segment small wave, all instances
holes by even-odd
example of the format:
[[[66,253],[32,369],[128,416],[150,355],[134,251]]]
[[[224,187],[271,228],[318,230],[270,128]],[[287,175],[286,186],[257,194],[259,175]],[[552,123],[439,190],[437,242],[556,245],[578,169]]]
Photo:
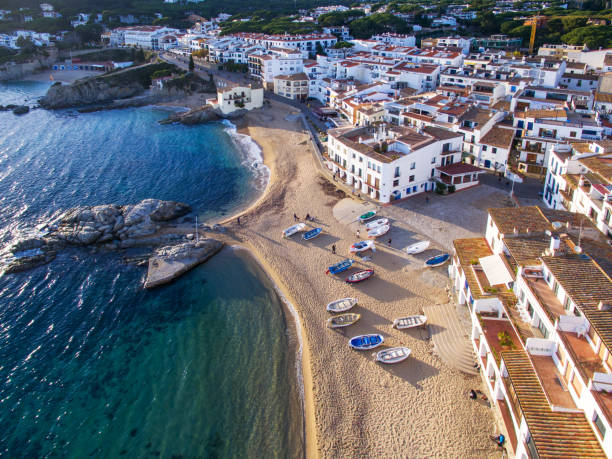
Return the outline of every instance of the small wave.
[[[244,154],[245,158],[242,164],[250,168],[253,173],[256,186],[259,191],[264,191],[269,182],[270,176],[270,169],[263,163],[263,152],[257,143],[248,135],[237,133],[237,127],[230,121],[225,119],[220,122],[226,126],[224,130],[228,133],[240,151]]]

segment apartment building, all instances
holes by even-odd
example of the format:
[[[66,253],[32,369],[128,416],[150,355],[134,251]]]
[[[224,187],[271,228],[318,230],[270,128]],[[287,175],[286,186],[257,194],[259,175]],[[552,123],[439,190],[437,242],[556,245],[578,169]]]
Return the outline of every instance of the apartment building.
[[[156,26],[131,26],[117,28],[112,30],[110,36],[110,46],[117,46],[136,47],[157,50],[167,48],[169,43],[175,44],[179,31],[168,27]]]
[[[217,90],[217,98],[213,105],[214,107],[219,109],[224,115],[226,115],[238,110],[250,110],[263,107],[264,93],[263,87],[254,85],[243,86],[239,85],[224,87]]]
[[[332,47],[337,43],[338,39],[334,35],[317,33],[298,35],[269,35],[258,33],[249,33],[245,32],[231,35],[233,37],[244,42],[263,46],[267,49],[274,48],[298,50],[301,53],[303,58],[307,58],[311,55],[315,54],[318,46],[324,50]]]
[[[249,74],[260,80],[266,89],[274,89],[275,77],[292,75],[304,72],[304,61],[300,51],[292,49],[282,48],[270,48],[268,49],[261,49],[248,55],[248,62]]]
[[[612,146],[609,140],[566,144],[560,145],[553,149],[549,158],[547,174],[543,192],[543,199],[546,205],[551,208],[571,211],[586,215],[601,232],[612,237]]]
[[[444,129],[427,127],[420,131],[409,128],[382,123],[378,126],[339,128],[328,131],[328,165],[335,174],[356,190],[382,203],[386,203],[434,189],[436,181],[456,182],[459,187],[478,184],[477,177],[481,170],[470,165],[460,164],[461,156],[461,135]]]
[[[470,336],[488,394],[501,418],[512,456],[522,459],[537,457],[610,457],[612,453],[611,421],[612,385],[611,329],[612,315],[609,302],[612,297],[612,249],[602,241],[602,235],[584,217],[572,213],[536,207],[490,209],[484,238],[455,240],[453,261],[449,272],[458,301],[468,309],[472,322]]]
[[[274,93],[287,98],[302,101],[306,101],[309,93],[309,81],[308,77],[304,72],[287,75],[279,75],[275,76],[273,81],[274,87]]]

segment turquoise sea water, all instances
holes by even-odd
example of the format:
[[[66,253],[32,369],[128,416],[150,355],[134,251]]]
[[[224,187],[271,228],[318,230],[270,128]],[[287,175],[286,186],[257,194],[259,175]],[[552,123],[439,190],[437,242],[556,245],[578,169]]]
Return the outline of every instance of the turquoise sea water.
[[[141,288],[145,270],[121,263],[121,256],[74,249],[62,253],[54,262],[31,271],[0,278],[0,426],[0,455],[7,457],[298,457],[303,455],[301,399],[296,373],[296,338],[279,298],[266,276],[247,253],[229,248],[170,285],[149,292]],[[36,110],[20,118],[7,111],[0,114],[0,241],[4,243],[58,210],[81,204],[128,203],[151,197],[188,202],[204,220],[226,214],[248,202],[257,193],[262,167],[248,167],[257,159],[239,151],[223,125],[185,126],[161,126],[156,122],[167,115],[163,111],[145,108],[85,114]],[[0,86],[0,104],[17,103],[42,95],[48,84],[21,83]]]

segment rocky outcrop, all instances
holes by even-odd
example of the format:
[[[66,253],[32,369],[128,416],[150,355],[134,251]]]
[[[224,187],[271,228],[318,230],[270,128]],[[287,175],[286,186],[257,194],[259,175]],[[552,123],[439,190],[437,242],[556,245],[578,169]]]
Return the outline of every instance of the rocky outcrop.
[[[13,243],[0,252],[0,267],[6,273],[14,273],[36,267],[52,261],[60,250],[67,246],[92,246],[96,249],[117,250],[137,247],[150,249],[164,245],[154,251],[149,263],[149,271],[146,284],[147,288],[167,283],[193,267],[205,261],[221,249],[222,243],[214,239],[203,239],[194,243],[194,234],[186,232],[193,228],[189,218],[178,220],[192,211],[190,206],[181,202],[146,199],[135,205],[116,205],[84,206],[71,209],[55,217],[50,222],[38,226],[39,236],[21,239]],[[224,232],[225,228],[219,225],[212,227],[204,227],[207,231]]]
[[[116,99],[123,99],[133,97],[143,93],[145,88],[140,82],[136,81],[130,82],[126,82],[122,85],[114,85],[112,80],[108,80],[101,77],[95,77],[69,85],[56,84],[50,87],[46,95],[40,99],[40,105],[45,108],[50,109],[55,109],[82,106],[83,105],[106,103],[111,102]]]
[[[162,247],[156,250],[149,260],[147,277],[144,284],[144,288],[153,288],[168,283],[194,267],[204,262],[218,252],[223,246],[223,242],[209,238],[194,242],[193,241],[173,246]]]
[[[20,272],[48,263],[54,259],[61,248],[63,244],[57,240],[38,238],[27,238],[15,242],[9,246],[5,257],[7,260],[4,272],[8,274]]]
[[[155,199],[146,199],[135,205],[105,205],[90,207],[80,207],[69,210],[60,217],[55,236],[68,244],[85,246],[97,243],[108,243],[112,241],[123,241],[122,247],[129,246],[130,241],[152,235],[162,229],[163,223],[185,215],[192,210],[187,204],[171,201],[163,201]],[[136,246],[138,241],[134,241]]]
[[[245,115],[247,111],[243,109],[235,111],[229,114],[224,114],[219,110],[210,105],[206,105],[201,108],[188,110],[188,111],[171,114],[168,118],[160,121],[160,124],[166,124],[179,123],[187,125],[194,125],[222,119],[234,119],[239,118]]]

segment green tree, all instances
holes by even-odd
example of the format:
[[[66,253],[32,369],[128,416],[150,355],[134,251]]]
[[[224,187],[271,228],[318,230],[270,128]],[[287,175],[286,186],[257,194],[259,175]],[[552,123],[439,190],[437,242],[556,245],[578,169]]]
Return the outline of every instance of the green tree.
[[[37,47],[33,41],[28,37],[26,38],[22,36],[18,36],[20,37],[16,40],[16,45],[20,48],[20,52],[24,54],[28,53],[32,53],[36,51]]]
[[[194,71],[195,67],[195,62],[194,64],[193,56],[190,55],[189,62],[188,68],[189,66],[189,71]]]
[[[100,37],[103,30],[102,26],[98,24],[85,24],[87,25],[82,25],[75,28],[75,32],[77,36],[82,43],[96,42],[100,40]]]
[[[572,31],[561,36],[561,40],[565,43],[573,45],[585,45],[590,49],[607,48],[612,45],[612,26],[588,26],[586,27],[582,27],[572,30]]]
[[[321,45],[321,44],[317,42],[316,49],[316,54],[318,55],[325,56],[327,55],[325,51]]]

